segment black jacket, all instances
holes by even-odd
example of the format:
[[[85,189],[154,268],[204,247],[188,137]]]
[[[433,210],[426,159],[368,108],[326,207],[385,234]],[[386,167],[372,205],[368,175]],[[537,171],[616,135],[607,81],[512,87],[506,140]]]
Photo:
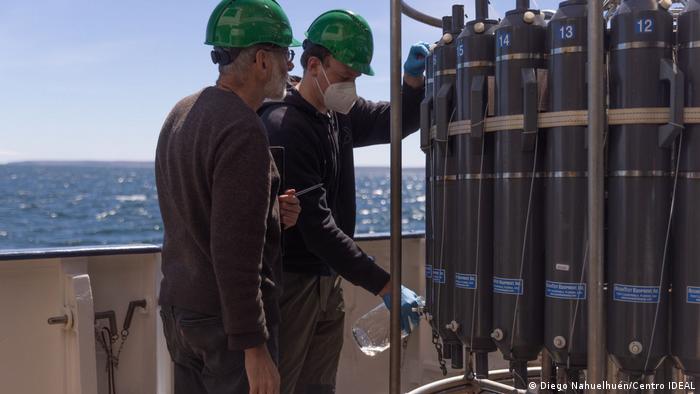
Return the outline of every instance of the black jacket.
[[[353,148],[390,142],[390,104],[386,102],[371,102],[360,98],[347,116],[331,112],[330,116],[319,112],[294,89],[290,89],[282,102],[267,102],[259,111],[268,132],[271,146],[283,146],[285,150],[285,188],[303,189],[323,182],[324,187],[299,197],[302,210],[296,226],[285,231],[283,266],[285,271],[325,275],[331,274],[331,269],[352,283],[376,294],[387,284],[389,275],[353,242],[355,227],[356,205]],[[415,89],[403,84],[403,137],[407,136],[419,127],[419,106],[423,96],[424,89]]]

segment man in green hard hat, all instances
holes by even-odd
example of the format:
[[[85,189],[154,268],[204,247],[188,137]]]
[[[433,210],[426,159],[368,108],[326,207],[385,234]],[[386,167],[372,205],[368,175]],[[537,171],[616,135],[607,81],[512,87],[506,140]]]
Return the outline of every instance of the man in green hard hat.
[[[266,132],[256,112],[265,99],[279,99],[284,95],[291,56],[288,48],[296,45],[287,16],[274,0],[224,0],[214,10],[207,25],[206,44],[214,46],[211,56],[220,69],[216,86],[207,87],[177,103],[162,126],[156,153],[156,178],[159,202],[164,225],[164,239],[162,251],[162,279],[159,300],[166,341],[174,366],[174,394],[273,394],[278,393],[280,383],[276,363],[278,348],[276,334],[280,320],[278,301],[281,277],[281,224],[288,228],[294,226],[300,207],[292,190],[278,197],[280,177],[270,153]]]
[[[364,18],[348,10],[332,10],[320,15],[307,30],[301,62],[304,72],[300,83],[289,90],[283,101],[266,103],[259,112],[268,131],[271,144],[285,147],[285,171],[287,183],[298,190],[321,184],[320,188],[299,197],[302,209],[297,226],[285,232],[283,294],[281,300],[282,322],[280,333],[280,369],[283,393],[331,393],[335,391],[335,381],[343,339],[344,315],[340,277],[373,293],[382,296],[389,306],[389,274],[358,246],[353,239],[355,228],[355,187],[353,148],[390,142],[390,106],[388,102],[371,102],[356,96],[355,81],[361,74],[372,75],[373,39],[371,29]],[[412,47],[404,67],[403,106],[403,135],[408,135],[418,128],[420,103],[423,97],[425,57],[428,53],[428,44],[420,43]],[[417,295],[405,287],[402,291],[402,327],[408,331],[418,323],[418,315],[411,310],[418,304]]]

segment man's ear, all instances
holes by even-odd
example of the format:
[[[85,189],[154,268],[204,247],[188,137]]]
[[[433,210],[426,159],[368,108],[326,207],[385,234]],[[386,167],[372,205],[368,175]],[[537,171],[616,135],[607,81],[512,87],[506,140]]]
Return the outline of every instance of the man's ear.
[[[319,72],[318,68],[321,64],[320,60],[316,57],[312,56],[308,58],[307,66],[307,70],[311,72],[313,76],[317,76],[318,71]]]
[[[266,69],[270,67],[270,60],[267,56],[267,52],[263,50],[259,50],[256,52],[255,59],[255,64],[263,70],[268,70]]]
[[[269,55],[267,51],[262,50],[258,50],[255,55],[255,61],[253,65],[253,69],[255,72],[256,78],[263,81],[269,79],[269,74],[273,72],[273,61]]]

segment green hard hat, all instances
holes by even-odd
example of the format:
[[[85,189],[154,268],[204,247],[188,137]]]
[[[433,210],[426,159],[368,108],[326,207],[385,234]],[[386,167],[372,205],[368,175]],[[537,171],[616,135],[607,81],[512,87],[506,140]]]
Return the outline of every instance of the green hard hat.
[[[373,54],[373,36],[369,25],[365,19],[352,11],[344,10],[332,10],[324,13],[315,19],[305,34],[309,41],[328,49],[335,59],[357,71],[369,75],[374,75],[374,71],[370,65]]]
[[[240,48],[249,47],[256,44],[269,43],[282,47],[292,47],[301,46],[300,42],[293,38],[290,22],[279,4],[274,0],[224,0],[212,11],[207,27],[205,44],[227,48]]]

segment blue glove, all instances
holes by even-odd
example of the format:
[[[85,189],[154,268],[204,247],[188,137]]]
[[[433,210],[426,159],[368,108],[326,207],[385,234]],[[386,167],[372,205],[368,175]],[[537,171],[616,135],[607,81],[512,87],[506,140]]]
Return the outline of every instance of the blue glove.
[[[414,309],[423,303],[421,297],[416,294],[415,292],[404,286],[401,286],[401,329],[407,333],[411,332],[413,328],[419,324],[420,316]],[[383,300],[387,309],[391,310],[391,294],[389,293],[383,296]]]
[[[425,42],[420,42],[413,45],[410,50],[407,59],[404,64],[404,73],[410,76],[417,77],[422,76],[425,70],[425,59],[429,54],[429,44]]]

